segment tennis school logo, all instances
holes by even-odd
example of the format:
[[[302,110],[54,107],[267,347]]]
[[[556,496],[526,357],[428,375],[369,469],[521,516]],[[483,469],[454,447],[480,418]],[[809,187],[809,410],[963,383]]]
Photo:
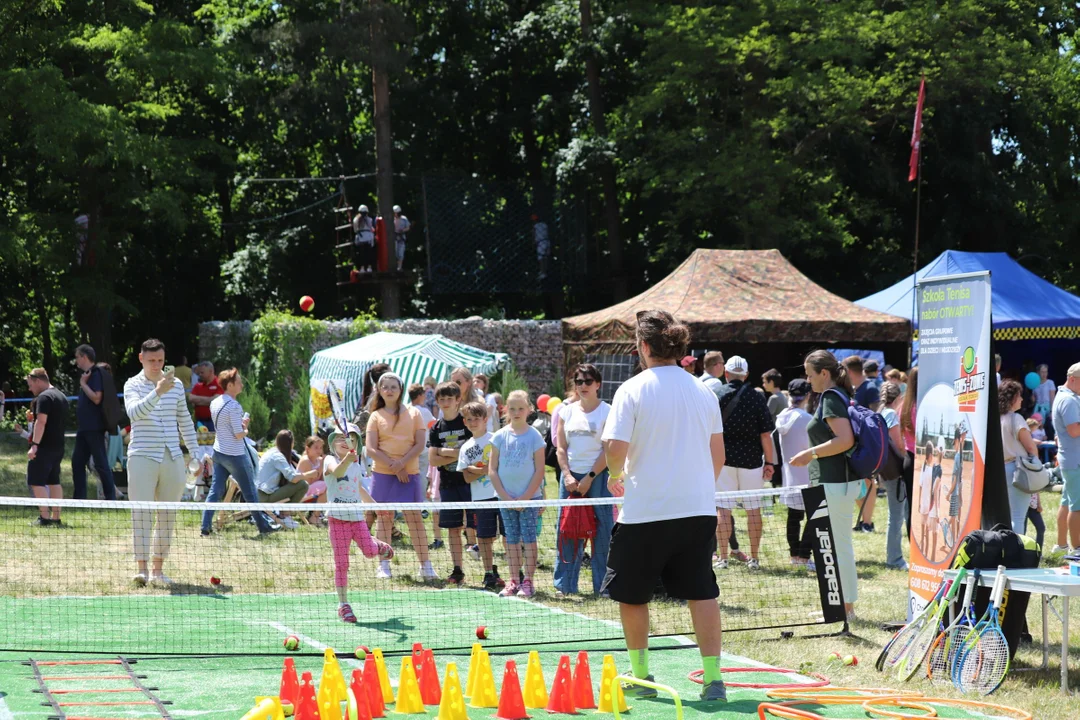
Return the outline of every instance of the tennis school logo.
[[[964,351],[960,359],[960,377],[954,380],[954,394],[958,404],[958,408],[961,413],[974,413],[979,395],[986,387],[986,373],[979,370],[978,357],[973,347],[968,346]]]

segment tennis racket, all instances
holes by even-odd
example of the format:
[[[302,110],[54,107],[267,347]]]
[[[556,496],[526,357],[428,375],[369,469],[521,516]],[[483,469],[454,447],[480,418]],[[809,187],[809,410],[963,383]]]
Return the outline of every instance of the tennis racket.
[[[940,633],[942,629],[942,618],[955,597],[966,574],[966,570],[961,568],[945,593],[940,599],[934,612],[922,626],[912,639],[908,650],[900,660],[897,666],[897,677],[901,680],[906,681],[915,675],[924,665],[926,658],[935,639]]]
[[[897,632],[885,647],[875,663],[875,667],[880,671],[891,671],[903,659],[910,648],[913,640],[930,616],[936,612],[938,604],[948,590],[951,581],[945,581],[939,587],[937,592],[928,604],[906,625]]]
[[[967,584],[963,600],[958,613],[951,624],[935,637],[927,656],[926,675],[934,685],[952,684],[951,668],[954,663],[956,649],[975,623],[974,611],[972,605],[974,590],[979,581],[980,571],[975,569],[972,580]]]
[[[338,431],[344,435],[351,450],[356,450],[356,444],[352,437],[348,431],[348,416],[345,410],[344,403],[344,395],[338,388],[336,384],[333,380],[327,380],[325,384],[325,388],[330,404],[333,420]]]
[[[1006,583],[1004,566],[999,566],[986,614],[963,644],[953,679],[957,688],[963,692],[973,692],[984,696],[993,693],[1001,684],[1010,667],[1010,651],[999,621],[999,612]]]

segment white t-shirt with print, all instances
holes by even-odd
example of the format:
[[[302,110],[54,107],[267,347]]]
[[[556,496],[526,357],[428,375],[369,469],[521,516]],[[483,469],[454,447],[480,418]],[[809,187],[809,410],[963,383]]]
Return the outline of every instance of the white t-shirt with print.
[[[468,467],[481,462],[486,465],[490,463],[492,433],[489,432],[478,438],[470,438],[464,443],[459,451],[458,463],[456,467],[457,472],[462,472]],[[472,501],[491,500],[497,498],[492,484],[486,475],[469,483]]]
[[[1033,392],[1037,404],[1050,406],[1051,402],[1051,392],[1056,391],[1056,386],[1052,379],[1048,379],[1042,382]]]
[[[586,473],[592,470],[598,456],[604,452],[601,438],[605,424],[611,412],[611,406],[603,401],[591,412],[586,413],[579,403],[572,404],[562,415],[561,424],[567,443],[567,450],[570,470],[575,473]]]
[[[632,524],[715,514],[715,479],[710,448],[711,435],[723,433],[721,413],[715,394],[696,378],[678,366],[663,366],[645,370],[622,385],[616,392],[602,439],[629,442],[624,478],[626,493],[618,522]]]
[[[363,475],[360,463],[353,462],[342,477],[336,478],[328,472],[323,477],[327,487],[327,502],[329,506],[326,511],[329,517],[339,520],[356,521],[364,519],[364,509],[343,508],[338,509],[338,505],[344,505],[363,504],[363,499],[360,492],[361,486],[368,490],[363,480]]]

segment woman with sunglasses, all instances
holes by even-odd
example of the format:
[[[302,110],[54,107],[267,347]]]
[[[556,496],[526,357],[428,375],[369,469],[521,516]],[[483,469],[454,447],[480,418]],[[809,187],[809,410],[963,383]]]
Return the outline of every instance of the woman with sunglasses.
[[[561,472],[560,498],[586,497],[591,498],[612,496],[607,486],[608,475],[605,454],[601,440],[604,427],[611,409],[610,405],[599,398],[601,374],[593,364],[579,364],[573,374],[573,384],[579,401],[559,409],[561,420],[557,427],[556,449]],[[560,537],[557,542],[558,556],[554,572],[554,585],[559,596],[578,592],[578,583],[585,545],[584,541]],[[596,518],[596,534],[592,542],[591,561],[593,592],[599,594],[606,571],[608,551],[614,519],[608,506],[592,506],[590,510]]]

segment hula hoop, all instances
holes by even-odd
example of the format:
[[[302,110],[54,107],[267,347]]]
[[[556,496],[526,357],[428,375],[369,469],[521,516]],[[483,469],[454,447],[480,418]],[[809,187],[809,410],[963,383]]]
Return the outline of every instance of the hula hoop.
[[[768,690],[765,695],[772,700],[798,700],[826,705],[831,704],[860,704],[867,700],[882,698],[922,699],[922,693],[917,691],[904,691],[880,688],[829,687],[822,690],[793,688]]]
[[[1011,714],[1012,720],[1033,720],[1033,716],[1024,710],[998,704],[956,699],[924,697],[916,698],[880,697],[865,700],[862,704],[863,709],[869,713],[876,713],[882,717],[895,718],[902,720],[917,720],[928,715],[916,715],[884,710],[873,706],[880,705],[886,705],[899,708],[920,709],[925,705],[935,704],[982,710],[992,710]]]
[[[925,718],[938,718],[935,708],[920,701],[897,698],[878,698],[871,701],[864,701],[861,705],[867,714],[877,717],[914,719]],[[910,714],[893,712],[874,707],[873,704],[885,704],[895,707],[902,707],[910,709],[924,710],[923,714]]]
[[[736,687],[762,689],[775,688],[779,689],[788,688],[819,688],[827,686],[830,682],[828,678],[816,672],[800,673],[796,670],[770,667],[765,668],[751,667],[728,667],[719,669],[722,674],[745,672],[789,674],[797,674],[815,678],[814,682],[804,683],[763,683],[759,682],[749,683],[729,682],[725,681],[726,687]],[[693,671],[688,675],[688,679],[699,684],[703,684],[704,669]]]
[[[788,701],[779,703],[771,703],[767,702],[759,704],[758,709],[758,716],[759,720],[766,720],[766,713],[772,716],[782,718],[786,720],[828,720],[823,716],[808,711],[798,710],[790,706],[796,704],[804,704],[798,701]]]

